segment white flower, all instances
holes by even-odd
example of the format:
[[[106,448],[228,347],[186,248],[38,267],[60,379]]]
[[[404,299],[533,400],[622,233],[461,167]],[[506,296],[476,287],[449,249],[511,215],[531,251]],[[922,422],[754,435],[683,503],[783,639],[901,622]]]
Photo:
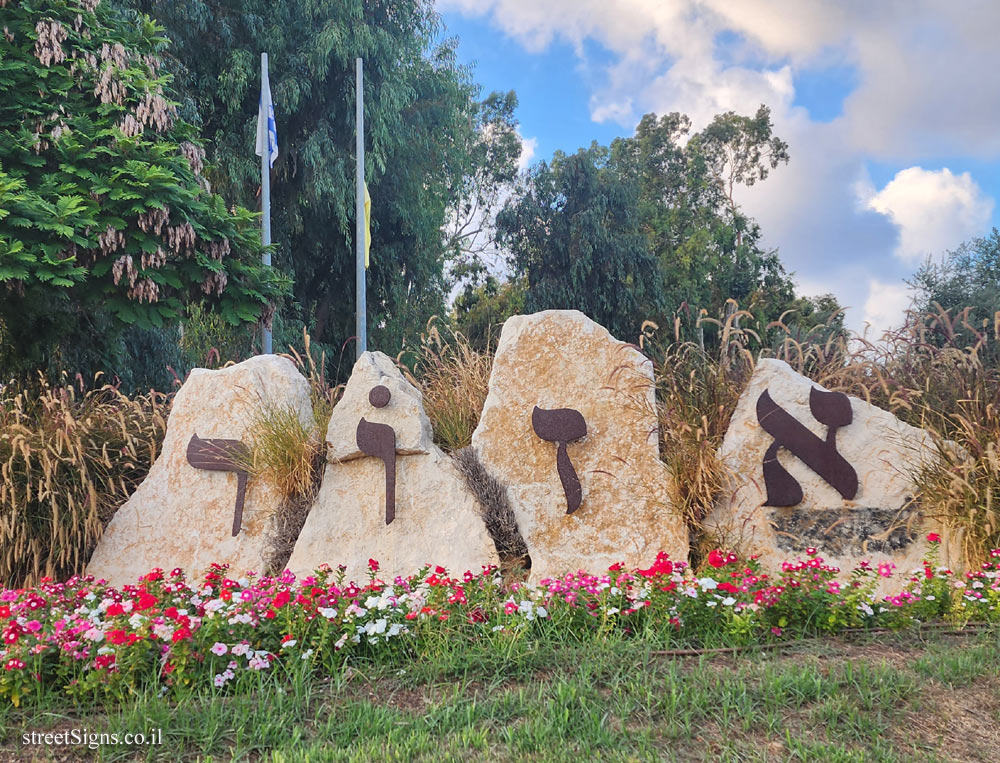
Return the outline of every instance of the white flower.
[[[236,656],[242,656],[248,654],[250,649],[249,645],[245,643],[238,643],[231,648],[231,653]]]
[[[707,600],[705,604],[708,607],[713,607],[717,606],[717,601],[713,600]]]
[[[535,611],[537,616],[541,618],[546,618],[548,613],[544,606],[537,606]]]
[[[502,625],[497,625],[492,628],[492,632],[496,632],[504,630],[504,626]]]
[[[936,600],[935,596],[931,595],[929,595],[923,598],[926,598],[924,599],[930,601],[934,601]]]
[[[316,611],[323,617],[327,619],[332,619],[336,618],[337,614],[337,610],[333,608],[325,607],[321,607]]]
[[[613,607],[606,610],[606,614],[609,616],[617,614],[620,612],[620,608]]]
[[[144,615],[136,613],[130,617],[128,622],[130,626],[133,630],[137,630],[141,626],[145,619]]]
[[[237,581],[241,588],[247,588],[250,586],[250,582],[248,578],[242,577]]]
[[[388,628],[387,637],[394,637],[404,630],[404,626],[399,623],[395,623]]]
[[[114,654],[116,649],[106,646],[102,646],[97,651],[98,655]]]
[[[699,578],[698,582],[699,586],[704,590],[712,590],[716,589],[718,585],[717,581],[709,577]]]
[[[725,606],[731,606],[736,603],[736,599],[732,596],[728,596],[720,602]]]
[[[282,649],[289,648],[293,648],[297,643],[297,639],[290,639],[283,642],[281,646]]]
[[[216,674],[214,678],[214,685],[220,688],[225,685],[226,681],[225,677],[221,674]]]
[[[313,653],[313,649],[309,649],[307,650],[301,654],[301,659],[303,660],[307,660],[311,657]]]

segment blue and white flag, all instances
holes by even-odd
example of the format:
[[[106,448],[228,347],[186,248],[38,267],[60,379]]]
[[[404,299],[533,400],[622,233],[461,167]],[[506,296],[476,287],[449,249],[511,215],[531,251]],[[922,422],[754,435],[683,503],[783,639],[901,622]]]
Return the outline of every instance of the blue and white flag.
[[[272,168],[278,153],[278,147],[274,109],[266,70],[262,76],[261,94],[259,104],[256,145],[256,156],[264,156],[265,135],[266,136],[269,164]]]

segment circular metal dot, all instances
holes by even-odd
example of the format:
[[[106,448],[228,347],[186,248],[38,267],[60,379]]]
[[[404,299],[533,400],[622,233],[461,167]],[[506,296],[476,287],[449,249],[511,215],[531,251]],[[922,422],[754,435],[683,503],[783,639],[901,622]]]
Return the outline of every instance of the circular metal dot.
[[[390,391],[385,385],[378,385],[370,390],[369,399],[371,405],[377,408],[382,408],[389,404],[391,395]]]

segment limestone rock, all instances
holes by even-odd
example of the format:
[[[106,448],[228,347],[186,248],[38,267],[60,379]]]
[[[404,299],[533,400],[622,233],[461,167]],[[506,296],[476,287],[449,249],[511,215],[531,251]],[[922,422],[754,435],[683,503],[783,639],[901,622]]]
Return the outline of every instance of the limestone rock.
[[[272,519],[281,502],[281,494],[264,480],[249,478],[241,530],[235,538],[232,533],[238,478],[233,472],[199,470],[188,464],[186,452],[191,437],[245,440],[254,416],[266,405],[291,406],[306,427],[314,425],[307,381],[287,358],[266,354],[220,370],[194,369],[172,401],[163,448],[144,481],[110,521],[88,565],[87,572],[117,585],[134,584],[139,576],[158,566],[165,569],[180,567],[192,574],[200,573],[213,562],[230,563],[233,577],[247,570],[263,571]]]
[[[670,508],[668,496],[669,474],[659,457],[652,364],[636,348],[613,338],[608,331],[576,310],[554,310],[509,318],[503,327],[490,378],[488,395],[472,443],[485,468],[505,485],[532,562],[531,580],[585,569],[599,574],[617,561],[632,566],[648,566],[662,549],[674,560],[687,560],[688,533],[683,519]],[[542,409],[574,409],[583,415],[587,436],[566,446],[566,453],[580,481],[583,502],[571,515],[557,467],[557,443],[536,435],[531,414],[536,406]]]
[[[366,455],[357,447],[356,430],[359,419],[364,417],[367,421],[392,425],[396,433],[396,449],[398,454],[429,454],[433,447],[431,422],[424,411],[421,392],[406,380],[392,360],[382,352],[364,352],[354,365],[349,382],[331,417],[327,435],[328,461],[332,463],[362,457]],[[384,408],[375,408],[368,399],[371,389],[380,385],[387,387],[391,395],[389,404]]]
[[[385,580],[416,573],[424,565],[443,565],[452,574],[479,573],[484,565],[498,564],[497,552],[480,514],[480,508],[451,459],[432,442],[430,423],[423,408],[420,392],[404,379],[387,355],[368,351],[357,361],[343,396],[332,414],[327,440],[331,445],[322,485],[287,565],[296,575],[307,575],[323,564],[346,565],[348,579],[360,581],[367,577],[369,557],[379,561],[379,577]],[[386,525],[386,475],[383,460],[363,454],[355,440],[359,419],[390,426],[396,432],[395,493],[395,518]],[[390,388],[389,403],[380,409],[372,406],[367,395],[378,384]]]
[[[792,561],[804,555],[807,548],[815,547],[827,563],[841,568],[845,576],[862,560],[894,563],[901,574],[918,568],[927,551],[926,532],[944,532],[922,516],[914,500],[913,477],[920,466],[936,456],[929,433],[901,422],[891,414],[857,398],[849,397],[850,423],[835,426],[835,449],[856,475],[856,494],[845,496],[786,447],[778,447],[777,461],[801,488],[801,501],[786,507],[769,506],[763,464],[767,450],[776,439],[758,422],[758,415],[784,416],[772,406],[757,407],[765,390],[773,403],[825,442],[829,427],[818,420],[810,403],[811,390],[827,391],[796,372],[783,360],[761,359],[737,405],[719,453],[729,475],[729,485],[706,524],[719,531],[727,542],[747,554],[759,554],[764,567],[779,569],[782,561]],[[958,561],[947,541],[941,545],[941,563],[954,564]],[[835,421],[836,416],[819,411],[821,416]],[[829,465],[834,457],[829,450],[824,457]],[[835,484],[840,479],[835,472],[828,473]]]

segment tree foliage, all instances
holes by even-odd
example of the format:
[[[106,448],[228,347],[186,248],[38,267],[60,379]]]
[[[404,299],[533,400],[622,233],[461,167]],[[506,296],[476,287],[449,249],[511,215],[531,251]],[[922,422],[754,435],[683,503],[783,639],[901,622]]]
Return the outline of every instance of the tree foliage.
[[[568,156],[558,151],[550,163],[540,162],[526,176],[526,191],[498,215],[499,242],[510,251],[513,269],[527,279],[526,311],[577,308],[618,336],[636,337],[644,308],[658,300],[659,285],[656,261],[641,231],[638,214],[638,187],[607,166],[608,149],[597,145]]]
[[[230,324],[259,320],[285,287],[285,278],[260,266],[260,246],[252,213],[242,208],[227,209],[220,195],[211,193],[204,175],[204,153],[193,126],[179,118],[165,90],[171,78],[162,71],[159,56],[166,42],[156,24],[143,16],[128,24],[99,0],[26,0],[3,8],[4,43],[0,50],[0,300],[0,363],[6,372],[51,366],[52,355],[114,341],[124,323],[147,329],[176,319],[186,303],[204,302],[217,308]]]
[[[680,114],[644,116],[632,137],[615,139],[609,149],[596,145],[569,157],[557,153],[551,163],[541,163],[525,177],[523,185],[498,218],[501,240],[508,248],[514,273],[526,279],[528,309],[577,307],[609,327],[618,337],[636,338],[643,320],[650,319],[677,332],[680,338],[705,340],[702,316],[720,317],[734,301],[765,324],[793,306],[794,289],[775,252],[762,249],[758,225],[741,211],[733,196],[735,185],[753,185],[788,158],[787,145],[772,133],[769,111],[763,105],[753,118],[727,113],[718,116],[702,131],[691,136],[689,118]]]
[[[271,184],[274,239],[279,249],[274,263],[294,276],[294,301],[283,309],[287,322],[308,326],[314,338],[339,347],[354,334],[354,226],[355,58],[364,58],[365,86],[366,174],[372,200],[372,264],[368,274],[368,316],[372,345],[391,353],[418,334],[430,315],[442,312],[449,282],[448,262],[470,244],[461,231],[443,232],[446,222],[489,201],[489,184],[513,174],[520,145],[512,147],[514,97],[497,95],[481,102],[469,71],[457,65],[453,40],[436,43],[439,21],[430,0],[181,0],[165,3],[148,0],[118,0],[152,14],[164,24],[173,43],[169,64],[184,95],[182,108],[211,138],[210,158],[219,166],[213,179],[229,200],[256,204],[260,166],[252,152],[258,102],[259,52],[268,51],[280,149]]]
[[[992,329],[995,315],[1000,309],[1000,232],[995,227],[989,235],[965,242],[956,249],[948,252],[937,262],[929,260],[920,268],[909,283],[915,292],[914,312],[921,313],[937,313],[940,308],[955,316],[968,307],[970,324]]]

